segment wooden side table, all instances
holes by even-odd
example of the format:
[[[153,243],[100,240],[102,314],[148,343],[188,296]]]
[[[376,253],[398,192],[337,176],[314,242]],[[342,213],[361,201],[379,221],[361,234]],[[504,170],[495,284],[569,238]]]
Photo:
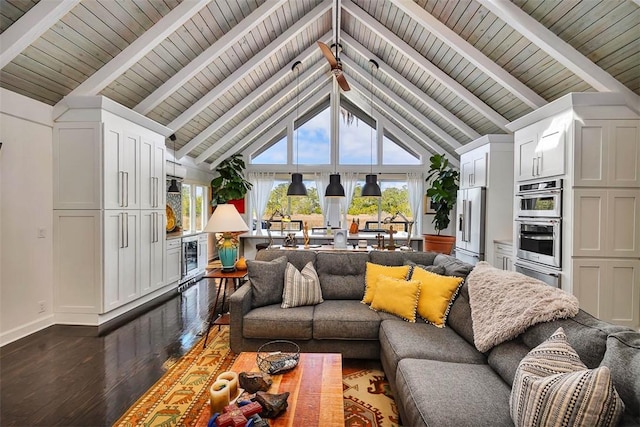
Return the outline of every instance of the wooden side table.
[[[204,346],[205,348],[211,327],[214,326],[229,325],[230,315],[224,311],[224,306],[226,299],[227,288],[231,282],[234,291],[244,282],[247,275],[247,270],[237,270],[230,272],[225,272],[220,268],[214,268],[216,269],[207,270],[203,278],[215,279],[219,279],[220,283],[216,293],[215,301],[212,309],[210,308],[208,320],[208,324],[204,342]],[[223,293],[220,313],[216,316],[218,303],[221,291]]]

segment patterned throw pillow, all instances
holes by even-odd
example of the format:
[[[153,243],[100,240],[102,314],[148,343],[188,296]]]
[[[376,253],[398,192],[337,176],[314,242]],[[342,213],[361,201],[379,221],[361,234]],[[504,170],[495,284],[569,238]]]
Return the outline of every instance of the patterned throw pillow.
[[[383,311],[400,317],[407,321],[412,322],[416,322],[416,310],[421,287],[420,281],[410,280],[409,281],[385,276],[380,276],[378,280],[375,292],[370,308],[377,311]]]
[[[365,283],[366,284],[365,293],[362,302],[369,305],[372,302],[379,277],[382,276],[392,277],[398,279],[406,279],[410,266],[386,266],[367,262],[366,266]]]
[[[288,262],[285,270],[284,287],[281,308],[287,308],[318,304],[323,302],[319,279],[316,271],[310,261],[305,267],[299,272],[293,264]]]
[[[418,315],[424,319],[429,323],[441,328],[445,326],[450,308],[463,282],[463,278],[444,276],[433,273],[417,266],[413,266],[410,275],[410,279],[420,281],[422,285],[417,310]]]
[[[624,411],[624,404],[618,395],[612,383],[609,369],[605,366],[590,370],[583,364],[578,355],[568,342],[563,329],[559,328],[550,338],[530,351],[521,361],[516,371],[510,398],[510,414],[516,426],[596,427],[601,426],[616,426]]]

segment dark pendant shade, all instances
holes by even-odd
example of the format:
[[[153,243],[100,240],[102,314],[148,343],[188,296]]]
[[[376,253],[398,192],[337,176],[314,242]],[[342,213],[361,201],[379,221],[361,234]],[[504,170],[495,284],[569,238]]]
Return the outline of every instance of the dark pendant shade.
[[[176,179],[172,179],[170,183],[170,185],[168,189],[168,193],[180,193],[180,191],[177,184],[177,180]]]
[[[288,188],[287,192],[287,196],[307,196],[307,190],[303,182],[303,178],[302,174],[298,173],[292,173],[292,181]]]
[[[330,178],[330,182],[325,191],[325,197],[345,197],[345,192],[344,188],[341,184],[340,179],[340,174],[332,174],[328,177]]]
[[[365,184],[362,190],[361,196],[365,197],[381,197],[381,190],[377,182],[377,176],[374,174],[367,174],[365,180]]]

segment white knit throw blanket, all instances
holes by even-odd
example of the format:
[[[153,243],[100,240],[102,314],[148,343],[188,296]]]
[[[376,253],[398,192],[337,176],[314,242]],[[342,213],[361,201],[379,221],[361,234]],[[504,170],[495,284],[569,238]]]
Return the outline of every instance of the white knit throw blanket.
[[[484,261],[478,263],[469,275],[467,279],[475,346],[480,352],[486,352],[496,345],[514,338],[534,324],[575,316],[578,312],[579,306],[578,299],[560,289],[549,286],[538,280],[519,273],[497,269]]]

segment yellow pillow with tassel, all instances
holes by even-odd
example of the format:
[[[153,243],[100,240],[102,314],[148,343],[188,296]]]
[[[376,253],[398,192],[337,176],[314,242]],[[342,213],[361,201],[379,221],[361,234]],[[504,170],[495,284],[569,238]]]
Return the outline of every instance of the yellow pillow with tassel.
[[[458,277],[444,276],[427,271],[419,267],[414,267],[410,276],[410,280],[419,280],[422,284],[417,309],[417,314],[428,322],[438,327],[444,327],[446,322],[450,307],[464,279]]]
[[[384,276],[380,276],[377,283],[375,292],[370,308],[377,311],[383,311],[400,317],[407,321],[412,322],[416,322],[416,311],[421,287],[421,283],[416,280],[405,280]]]
[[[407,265],[403,266],[387,266],[366,262],[365,286],[366,284],[365,293],[362,302],[368,304],[372,303],[379,277],[384,276],[399,279],[405,279],[409,272],[410,266]]]

